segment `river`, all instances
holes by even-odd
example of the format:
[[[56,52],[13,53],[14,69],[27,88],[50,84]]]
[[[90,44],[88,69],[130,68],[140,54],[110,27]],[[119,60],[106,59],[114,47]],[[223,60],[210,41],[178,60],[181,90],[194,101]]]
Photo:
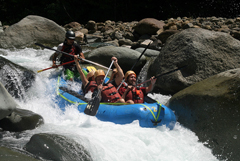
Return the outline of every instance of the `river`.
[[[33,85],[28,92],[25,93],[25,98],[21,100],[15,99],[20,108],[30,110],[41,115],[44,118],[45,124],[33,130],[29,130],[19,133],[5,132],[0,143],[21,149],[28,142],[32,135],[39,133],[50,133],[63,135],[73,139],[83,145],[90,153],[93,159],[97,161],[181,161],[214,161],[218,159],[212,154],[212,150],[204,146],[204,143],[200,142],[195,133],[184,127],[179,123],[177,123],[172,131],[165,127],[149,128],[141,128],[138,123],[138,121],[125,125],[117,125],[113,123],[99,121],[96,117],[92,117],[78,112],[77,107],[73,105],[66,107],[66,111],[62,112],[55,103],[55,96],[54,89],[55,80],[50,77],[52,74],[58,72],[52,69],[51,69],[36,74],[36,79]],[[41,69],[50,67],[52,63],[49,58],[53,52],[47,49],[43,50],[38,50],[30,48],[25,49],[9,51],[11,50],[0,49],[0,55],[9,60],[17,64],[25,67],[35,72]],[[154,93],[148,95],[163,104],[166,103],[171,96],[166,96]]]

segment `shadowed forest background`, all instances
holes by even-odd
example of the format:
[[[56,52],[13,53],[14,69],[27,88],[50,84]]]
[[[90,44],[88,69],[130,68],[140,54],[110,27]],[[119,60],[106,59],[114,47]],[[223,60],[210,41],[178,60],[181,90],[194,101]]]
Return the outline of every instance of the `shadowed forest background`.
[[[159,20],[165,20],[169,18],[184,17],[210,17],[212,16],[230,18],[234,18],[240,15],[240,2],[236,0],[203,0],[198,2],[191,0],[182,1],[178,0],[147,0],[143,1],[137,0],[102,0],[98,1],[94,0],[72,0],[68,1],[60,0],[42,0],[38,1],[28,0],[0,0],[0,20],[3,25],[12,25],[28,15],[38,15],[52,20],[60,25],[64,25],[67,23],[74,21],[85,24],[90,20],[93,20],[97,22],[104,22],[107,20],[128,22],[133,21],[139,21],[144,18],[155,18]]]

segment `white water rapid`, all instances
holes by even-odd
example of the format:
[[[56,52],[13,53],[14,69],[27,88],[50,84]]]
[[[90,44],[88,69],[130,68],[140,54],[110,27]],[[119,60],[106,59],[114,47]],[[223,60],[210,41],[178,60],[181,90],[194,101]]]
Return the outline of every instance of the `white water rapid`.
[[[25,99],[21,101],[19,99],[15,99],[21,108],[29,110],[39,114],[44,118],[45,123],[36,129],[23,132],[18,134],[19,136],[13,133],[7,132],[2,139],[2,143],[9,144],[21,148],[28,142],[32,135],[39,133],[50,133],[63,135],[73,139],[83,145],[90,153],[94,161],[213,161],[217,160],[210,150],[202,143],[198,141],[198,138],[195,133],[187,129],[178,123],[173,130],[170,130],[165,127],[149,128],[141,128],[137,121],[126,125],[119,125],[109,122],[104,122],[100,121],[95,117],[89,116],[78,112],[77,107],[74,105],[67,107],[65,112],[63,113],[54,102],[55,93],[53,91],[55,90],[52,84],[55,84],[55,80],[48,77],[56,70],[51,69],[36,74],[36,79],[33,85],[29,91],[25,93]],[[17,64],[27,68],[35,72],[45,68],[51,67],[52,63],[49,59],[53,51],[47,49],[43,50],[37,50],[29,48],[11,51],[9,50],[0,49],[0,56],[1,56]],[[166,103],[170,96],[165,96],[158,94],[150,94],[151,97],[157,100],[161,103]]]

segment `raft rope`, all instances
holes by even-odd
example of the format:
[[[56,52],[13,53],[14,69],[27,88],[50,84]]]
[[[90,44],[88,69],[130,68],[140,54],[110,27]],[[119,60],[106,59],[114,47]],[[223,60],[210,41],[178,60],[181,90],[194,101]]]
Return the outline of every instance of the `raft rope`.
[[[156,116],[155,115],[153,111],[147,106],[143,104],[142,105],[148,109],[151,113],[153,116],[155,120],[156,121],[150,120],[155,124],[153,125],[158,125],[156,124],[161,122],[161,120],[158,121],[158,117],[159,118],[162,106],[157,100],[157,104],[159,105],[159,109]]]

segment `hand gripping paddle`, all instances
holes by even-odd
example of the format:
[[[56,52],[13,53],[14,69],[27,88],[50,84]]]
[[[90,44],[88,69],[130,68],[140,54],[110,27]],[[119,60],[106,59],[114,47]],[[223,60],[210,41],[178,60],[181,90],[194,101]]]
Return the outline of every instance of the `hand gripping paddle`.
[[[93,98],[93,99],[89,101],[84,111],[84,113],[91,116],[95,116],[97,113],[100,103],[100,99],[99,95],[101,91],[99,88],[97,95]],[[112,61],[110,67],[109,67],[107,72],[104,78],[102,85],[103,85],[104,82],[109,72],[109,71],[111,68],[114,61]]]

